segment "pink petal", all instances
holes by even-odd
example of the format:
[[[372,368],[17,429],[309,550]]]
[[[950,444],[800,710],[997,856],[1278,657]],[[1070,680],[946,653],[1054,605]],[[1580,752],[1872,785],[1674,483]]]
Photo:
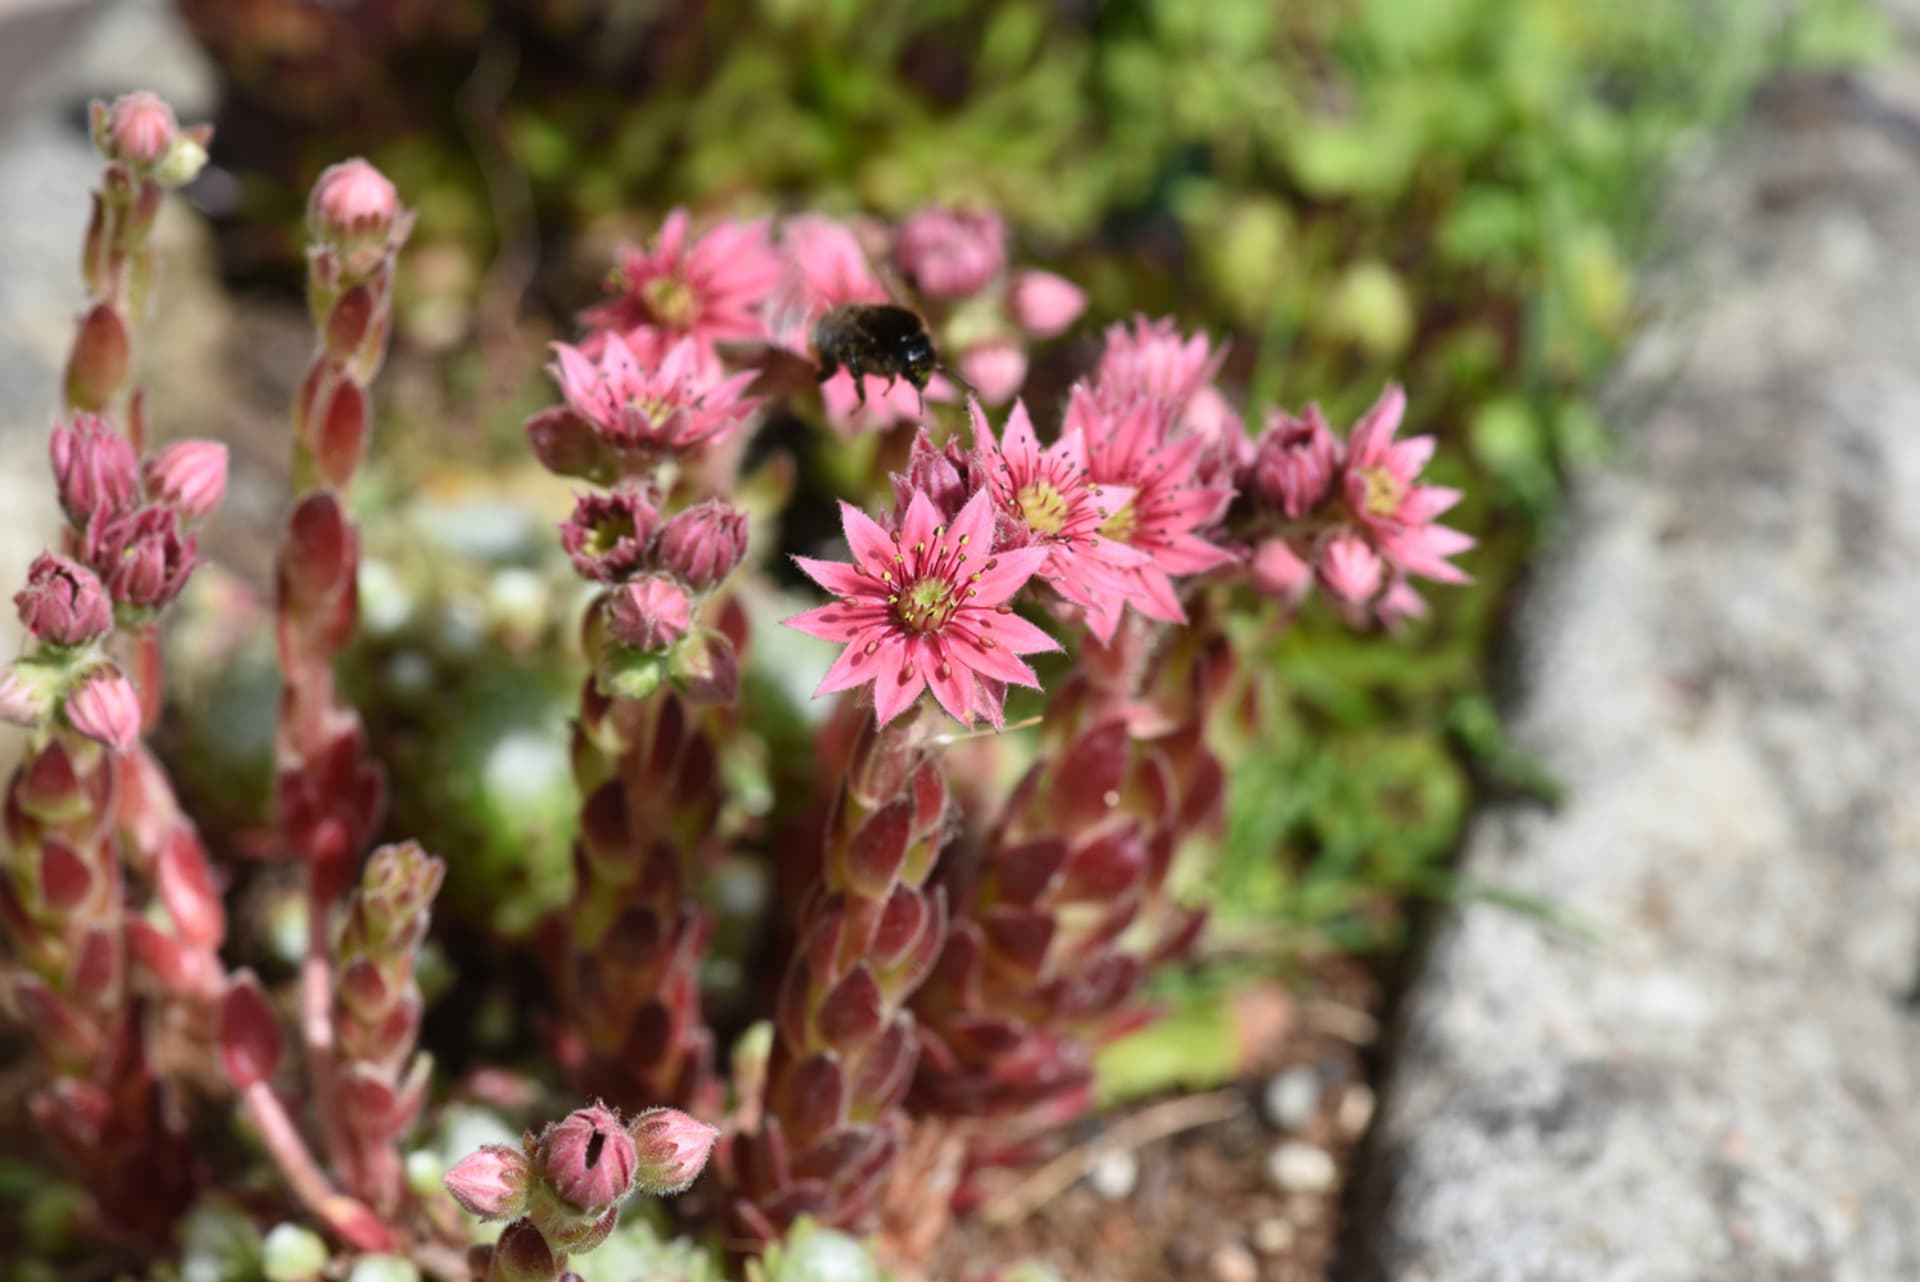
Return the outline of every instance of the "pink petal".
[[[962,724],[970,727],[973,722],[974,685],[970,668],[949,658],[945,646],[935,639],[920,645],[916,659],[916,669],[944,710]]]
[[[993,640],[995,645],[1015,655],[1058,651],[1062,648],[1058,642],[1043,630],[1017,614],[985,610],[962,611],[963,625],[981,637]]]
[[[877,522],[850,504],[840,501],[843,531],[855,563],[862,569],[877,577],[882,573],[894,571],[896,550],[892,537]]]
[[[1149,564],[1154,558],[1148,553],[1142,550],[1101,535],[1093,535],[1091,541],[1092,545],[1084,554],[1116,567],[1128,568]]]
[[[1436,446],[1436,439],[1429,435],[1409,439],[1393,445],[1387,449],[1383,463],[1387,471],[1403,483],[1411,483],[1420,473],[1433,456]]]
[[[970,604],[982,607],[998,606],[1013,597],[1043,565],[1050,554],[1045,547],[1005,550],[996,554],[989,563],[992,567],[980,571],[980,579],[971,585],[974,591]]]
[[[1008,417],[1002,439],[1002,447],[1013,464],[1028,463],[1040,454],[1040,446],[1029,415],[1023,401],[1016,401]]]
[[[1153,563],[1161,570],[1172,575],[1189,575],[1202,573],[1234,562],[1237,557],[1231,552],[1207,543],[1193,535],[1180,533],[1159,542],[1154,549]]]
[[[794,555],[793,560],[814,582],[837,597],[870,597],[879,595],[878,588],[874,581],[861,574],[855,566],[840,562],[832,562]]]
[[[897,662],[887,662],[884,628],[870,628],[855,635],[837,658],[814,691],[814,698],[854,687],[884,676],[890,677],[898,672]],[[870,652],[867,647],[871,643],[876,649]]]
[[[985,490],[974,492],[956,516],[949,531],[949,540],[956,545],[963,543],[967,551],[968,565],[982,564],[991,554],[994,534],[994,515],[990,497]]]
[[[935,508],[924,492],[915,491],[901,520],[899,545],[904,550],[911,550],[917,547],[930,550],[936,538],[935,530],[943,524],[939,510]],[[976,494],[973,502],[983,497]]]
[[[890,667],[883,667],[874,681],[874,693],[876,716],[879,722],[884,725],[913,705],[925,688],[925,680],[915,668],[910,653],[903,647],[899,650],[897,663]],[[881,655],[889,654],[887,648],[882,647]]]
[[[948,653],[959,656],[975,673],[1000,681],[1036,689],[1040,688],[1038,678],[1029,666],[1003,645],[996,641],[992,646],[984,645],[985,639],[966,623],[956,620],[943,630],[943,635],[955,638]]]
[[[888,618],[885,606],[850,607],[838,601],[796,615],[783,621],[785,626],[826,641],[845,643],[857,634],[878,624],[884,624]]]
[[[1360,467],[1373,466],[1397,431],[1405,408],[1405,396],[1398,384],[1389,383],[1376,401],[1356,424],[1348,438],[1349,459],[1352,466]]]
[[[1462,497],[1461,491],[1449,487],[1431,486],[1413,488],[1395,515],[1397,519],[1410,525],[1425,524],[1454,507]]]

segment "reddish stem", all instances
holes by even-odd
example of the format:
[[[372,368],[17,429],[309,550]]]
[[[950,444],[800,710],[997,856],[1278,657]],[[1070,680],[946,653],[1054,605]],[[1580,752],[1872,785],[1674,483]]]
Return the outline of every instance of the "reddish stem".
[[[264,1145],[294,1194],[323,1224],[358,1251],[388,1252],[396,1245],[392,1231],[365,1205],[335,1189],[318,1167],[285,1108],[266,1082],[257,1082],[247,1088],[242,1098],[244,1109],[260,1135]]]

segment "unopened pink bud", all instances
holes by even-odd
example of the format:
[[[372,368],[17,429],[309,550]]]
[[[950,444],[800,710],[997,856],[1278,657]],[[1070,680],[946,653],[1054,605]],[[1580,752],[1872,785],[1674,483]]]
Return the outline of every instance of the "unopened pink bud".
[[[162,100],[150,92],[136,91],[119,98],[107,112],[102,150],[108,159],[120,161],[137,170],[151,169],[167,158],[179,128],[173,110]]]
[[[139,496],[139,468],[132,446],[112,425],[89,413],[76,414],[71,425],[55,424],[48,447],[62,507],[72,524],[83,526],[98,513],[112,518],[132,508]]]
[[[894,250],[895,263],[927,296],[948,299],[968,297],[978,293],[1005,268],[1005,231],[1001,219],[994,213],[927,208],[908,218],[899,229]]]
[[[622,643],[644,652],[663,650],[685,635],[691,623],[691,606],[685,589],[674,580],[662,575],[645,575],[614,590],[609,596],[606,619],[610,632]]]
[[[1014,277],[1008,292],[1008,307],[1015,321],[1026,332],[1040,338],[1050,338],[1064,331],[1084,312],[1087,302],[1085,292],[1064,278],[1045,271],[1025,271]]]
[[[661,567],[697,591],[709,590],[725,579],[746,555],[748,540],[748,524],[746,514],[723,500],[713,499],[686,509],[667,522],[661,531],[656,556]]]
[[[142,712],[139,694],[131,681],[115,669],[103,668],[87,680],[66,702],[65,710],[68,721],[77,732],[120,752],[128,751],[139,737],[142,723]]]
[[[1025,381],[1028,365],[1027,353],[1019,344],[1009,339],[997,338],[980,343],[968,349],[960,358],[960,371],[985,403],[998,406],[1010,401],[1019,391]]]
[[[1253,584],[1261,593],[1283,601],[1298,602],[1312,585],[1312,570],[1293,550],[1284,539],[1273,538],[1264,541],[1256,548],[1250,567]]]
[[[559,406],[537,413],[526,422],[525,429],[534,453],[544,467],[559,476],[592,479],[602,476],[611,469],[602,439],[591,425],[567,407]]]
[[[1357,604],[1367,602],[1381,587],[1384,566],[1379,556],[1357,533],[1343,532],[1334,536],[1320,551],[1318,569],[1320,579],[1329,592],[1340,599]]]
[[[1260,500],[1280,509],[1289,520],[1301,519],[1329,495],[1339,460],[1339,446],[1317,406],[1309,405],[1300,418],[1275,413],[1256,445],[1247,485]]]
[[[448,1193],[468,1212],[484,1220],[505,1219],[521,1214],[527,1202],[531,1171],[529,1160],[521,1150],[499,1145],[486,1145],[458,1162],[444,1176],[444,1185]]]
[[[175,506],[187,519],[203,519],[217,510],[225,495],[228,473],[228,452],[225,444],[204,440],[183,440],[169,445],[148,459],[144,468],[147,493],[150,499]]]
[[[606,493],[591,493],[578,495],[572,515],[560,527],[562,544],[578,572],[587,578],[616,583],[641,571],[648,562],[652,540],[662,521],[651,494],[641,489],[625,488]]]
[[[635,1180],[644,1191],[657,1196],[665,1196],[683,1191],[697,1178],[706,1165],[720,1133],[716,1128],[683,1112],[667,1108],[657,1108],[641,1113],[630,1127],[638,1164]]]
[[[182,530],[179,513],[170,507],[156,506],[123,515],[101,525],[97,520],[89,530],[88,559],[103,576],[116,603],[143,609],[157,609],[170,603],[184,588],[197,562],[197,542]]]
[[[113,628],[112,603],[104,586],[90,569],[66,558],[43,552],[30,567],[27,585],[13,598],[23,625],[40,641],[59,646],[77,646],[94,640]]]
[[[573,1112],[546,1130],[539,1142],[537,1158],[544,1178],[562,1201],[579,1212],[593,1212],[613,1205],[632,1189],[636,1171],[636,1145],[616,1114],[599,1104]]]
[[[321,175],[311,193],[309,205],[310,230],[316,239],[339,245],[385,241],[399,214],[399,200],[393,184],[366,160],[357,157],[328,167]]]
[[[935,446],[924,427],[917,434],[911,450],[906,472],[893,474],[892,485],[899,508],[904,512],[916,492],[925,494],[944,519],[951,522],[972,495],[976,487],[971,482],[970,454],[961,449],[958,440],[949,441],[945,447]]]

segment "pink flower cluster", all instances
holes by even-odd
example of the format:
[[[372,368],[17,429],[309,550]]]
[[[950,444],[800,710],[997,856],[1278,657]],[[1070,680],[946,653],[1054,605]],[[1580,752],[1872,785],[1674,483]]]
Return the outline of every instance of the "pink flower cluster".
[[[1342,442],[1335,438],[1316,405],[1297,417],[1276,411],[1258,440],[1243,443],[1236,470],[1240,485],[1257,509],[1251,569],[1253,583],[1263,593],[1297,605],[1318,583],[1341,611],[1358,620],[1370,615],[1389,625],[1426,613],[1426,603],[1409,581],[1415,576],[1456,585],[1470,580],[1449,558],[1474,546],[1472,537],[1435,522],[1462,498],[1458,489],[1418,483],[1436,444],[1431,436],[1394,440],[1406,407],[1403,391],[1390,385]]]
[[[580,314],[590,336],[579,347],[582,361],[599,355],[614,341],[623,342],[641,365],[655,365],[682,342],[690,344],[682,360],[717,382],[734,347],[769,344],[809,359],[812,325],[836,305],[888,303],[895,294],[874,264],[887,263],[917,294],[939,350],[988,405],[1006,404],[1026,381],[1028,340],[1052,338],[1067,329],[1086,307],[1084,293],[1052,272],[1008,269],[1005,226],[996,213],[930,207],[891,229],[870,220],[849,224],[809,214],[786,219],[776,235],[767,221],[723,220],[695,237],[686,210],[673,210],[650,247],[626,247],[609,279],[610,297]],[[820,387],[829,423],[842,432],[877,430],[921,417],[920,397],[911,386],[868,374],[864,400],[844,369]],[[936,373],[925,394],[936,402],[956,399],[955,382]]]

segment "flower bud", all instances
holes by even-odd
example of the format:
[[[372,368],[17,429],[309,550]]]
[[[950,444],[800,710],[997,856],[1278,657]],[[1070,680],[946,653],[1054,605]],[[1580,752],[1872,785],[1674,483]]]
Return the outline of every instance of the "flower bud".
[[[999,216],[990,212],[966,212],[930,207],[910,216],[899,228],[894,249],[895,264],[929,297],[949,299],[968,297],[978,293],[1006,267],[1004,226]]]
[[[542,1233],[530,1220],[520,1219],[509,1224],[494,1245],[489,1257],[488,1282],[554,1282],[557,1270],[553,1252]]]
[[[632,1189],[637,1163],[635,1142],[612,1111],[597,1105],[570,1113],[565,1119],[548,1127],[539,1142],[536,1158],[545,1181],[566,1205],[578,1212],[594,1212],[613,1205]]]
[[[183,589],[197,562],[197,542],[183,531],[178,512],[170,507],[156,506],[123,515],[103,524],[96,520],[88,533],[88,559],[103,576],[117,604],[155,610],[170,603]]]
[[[95,305],[82,320],[75,337],[66,374],[66,397],[69,404],[78,410],[98,413],[104,410],[127,380],[131,361],[130,341],[123,320],[110,304],[103,302]]]
[[[747,515],[724,500],[712,499],[689,508],[670,519],[661,530],[656,558],[661,567],[697,591],[708,590],[723,581],[745,556],[748,540]]]
[[[89,413],[76,414],[71,425],[55,424],[48,447],[62,507],[72,524],[83,527],[96,514],[114,517],[131,508],[138,500],[139,468],[131,444],[107,422]]]
[[[179,128],[173,110],[152,92],[136,91],[123,96],[114,102],[98,125],[99,132],[96,141],[106,159],[124,163],[137,172],[147,172],[166,158],[174,143]]]
[[[685,589],[674,580],[662,575],[645,575],[614,590],[609,596],[606,617],[609,630],[621,643],[643,652],[664,650],[685,635],[691,623],[691,606]]]
[[[188,520],[203,519],[217,509],[225,495],[228,472],[228,452],[225,444],[204,440],[191,439],[173,443],[147,459],[144,470],[146,488],[149,499],[175,506]]]
[[[705,1167],[720,1133],[716,1128],[683,1112],[667,1108],[657,1108],[641,1113],[630,1126],[637,1162],[636,1181],[644,1191],[655,1196],[665,1196],[680,1192],[691,1185]]]
[[[961,449],[957,439],[943,447],[935,446],[923,427],[917,434],[911,449],[906,472],[892,475],[892,485],[900,511],[907,508],[916,492],[925,494],[946,521],[951,522],[975,491],[970,478],[970,455]],[[975,413],[974,429],[977,433],[985,421],[984,415]]]
[[[1015,322],[1028,333],[1039,338],[1050,338],[1066,330],[1085,310],[1087,299],[1083,291],[1062,277],[1043,271],[1023,271],[1014,278],[1008,291],[1008,306]]]
[[[447,1192],[468,1212],[484,1220],[505,1219],[521,1214],[526,1205],[532,1167],[525,1154],[519,1150],[500,1145],[486,1145],[455,1164],[446,1174],[443,1182]]]
[[[384,244],[400,216],[400,206],[395,186],[366,160],[357,157],[328,167],[320,176],[311,192],[308,214],[310,233],[314,239],[343,249]]]
[[[1311,569],[1294,551],[1285,539],[1272,538],[1262,541],[1255,550],[1250,566],[1253,585],[1262,594],[1289,603],[1298,603],[1311,587],[1313,578]]]
[[[1320,551],[1317,568],[1320,580],[1329,592],[1342,600],[1357,604],[1366,602],[1379,590],[1383,576],[1383,564],[1378,554],[1356,533],[1347,531],[1334,535]]]
[[[586,578],[613,583],[631,577],[645,568],[652,539],[662,520],[650,492],[641,489],[623,488],[607,493],[590,493],[577,496],[573,513],[560,527],[562,544],[577,571]]]
[[[75,646],[90,642],[113,628],[112,601],[93,571],[66,558],[43,552],[30,567],[27,585],[13,598],[23,625],[40,641],[59,646]]]
[[[65,707],[67,719],[74,730],[121,753],[131,748],[139,736],[142,724],[141,698],[132,682],[116,670],[106,666],[99,670],[68,698]]]
[[[1309,405],[1300,419],[1280,412],[1274,415],[1256,445],[1247,486],[1262,501],[1281,510],[1289,520],[1299,520],[1320,504],[1330,492],[1339,459],[1339,446],[1317,406]]]
[[[960,359],[960,372],[985,403],[998,406],[1012,400],[1024,384],[1028,368],[1027,352],[1017,343],[1007,338],[992,338],[975,345],[964,352]]]

